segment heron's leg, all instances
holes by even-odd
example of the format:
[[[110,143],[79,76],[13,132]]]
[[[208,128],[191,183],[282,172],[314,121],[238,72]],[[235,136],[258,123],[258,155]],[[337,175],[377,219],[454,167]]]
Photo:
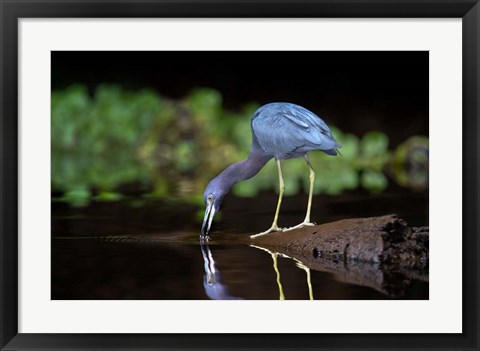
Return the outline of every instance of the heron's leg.
[[[311,206],[312,202],[313,192],[315,177],[315,173],[307,155],[305,153],[304,157],[310,172],[310,184],[308,202],[306,216],[303,222],[293,227],[288,228],[283,231],[287,231],[299,228],[306,226],[314,226],[315,224],[311,222],[310,223]]]
[[[281,167],[281,162],[280,160],[276,160],[278,169],[279,179],[279,196],[276,210],[274,218],[274,220],[271,227],[267,230],[261,233],[249,236],[252,238],[252,239],[269,233],[275,231],[283,231],[283,229],[279,227],[277,223],[283,195],[284,191],[284,182]]]
[[[281,207],[282,199],[285,187],[281,168],[281,161],[276,159],[277,163],[279,179],[279,196],[276,210],[273,223],[271,229],[276,231],[280,230],[281,231],[282,229],[278,227],[277,223],[279,215],[280,207]]]

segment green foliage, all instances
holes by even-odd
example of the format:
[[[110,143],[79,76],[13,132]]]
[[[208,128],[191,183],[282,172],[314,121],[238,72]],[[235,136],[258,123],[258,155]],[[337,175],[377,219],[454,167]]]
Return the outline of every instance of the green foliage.
[[[362,174],[361,178],[362,186],[367,189],[371,190],[373,192],[379,192],[383,190],[387,187],[388,183],[388,181],[386,177],[383,173],[372,170],[365,170]]]
[[[395,151],[389,166],[389,172],[398,184],[412,189],[421,191],[425,190],[428,185],[429,157],[429,143],[427,137],[419,136],[413,136],[399,146]]]
[[[52,189],[63,193],[63,200],[78,206],[87,205],[92,197],[100,201],[115,201],[123,196],[117,192],[120,186],[131,183],[142,184],[150,196],[163,197],[181,196],[189,198],[192,202],[201,203],[203,190],[207,183],[227,165],[245,158],[249,152],[251,142],[250,119],[258,104],[252,103],[235,112],[225,110],[222,105],[222,95],[215,90],[204,88],[194,90],[182,100],[174,101],[160,96],[152,90],[127,91],[116,85],[105,84],[98,87],[91,96],[85,87],[77,85],[52,93],[51,103]],[[407,185],[412,183],[411,179],[399,171],[406,160],[419,159],[416,164],[428,162],[428,139],[416,139],[401,147],[392,154],[388,149],[389,142],[386,135],[377,131],[370,132],[361,137],[344,133],[332,126],[332,132],[341,145],[342,157],[332,157],[319,152],[310,153],[310,159],[316,172],[315,193],[337,194],[360,186],[373,192],[382,191],[389,183],[383,171],[388,167],[395,179]],[[254,196],[261,190],[278,190],[278,180],[275,162],[271,161],[253,178],[235,185],[233,192],[239,196]],[[308,169],[303,159],[292,159],[284,164],[285,194],[292,195],[309,189]],[[424,149],[412,146],[418,144],[420,140],[423,148],[427,147],[426,161]],[[417,178],[412,182],[417,184],[425,181],[424,177]]]
[[[138,158],[137,151],[144,139],[146,134],[158,119],[158,111],[162,109],[163,102],[153,91],[142,91],[138,93],[127,92],[116,86],[102,85],[95,92],[94,97],[90,98],[85,87],[75,86],[52,94],[52,116],[51,120],[52,140],[52,188],[66,191],[67,200],[70,194],[84,193],[95,187],[101,192],[110,192],[122,184],[139,181],[148,181],[150,171],[153,166],[149,161],[143,162]]]

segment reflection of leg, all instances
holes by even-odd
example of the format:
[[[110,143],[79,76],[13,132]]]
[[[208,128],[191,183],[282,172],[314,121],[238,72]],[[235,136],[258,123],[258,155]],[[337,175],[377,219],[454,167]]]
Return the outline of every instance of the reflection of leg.
[[[296,260],[296,266],[300,268],[306,272],[307,278],[307,283],[309,294],[309,299],[311,300],[315,299],[313,297],[313,292],[311,282],[311,277],[310,268],[305,265],[300,261]]]
[[[282,172],[281,168],[281,164],[280,160],[276,160],[278,169],[279,181],[279,196],[276,210],[273,223],[272,224],[271,228],[261,233],[254,235],[250,236],[250,238],[255,238],[269,233],[275,231],[282,231],[283,229],[279,227],[277,223],[283,195],[284,191],[284,184]]]
[[[271,253],[271,256],[273,260],[273,266],[276,273],[276,280],[279,290],[279,300],[285,300],[285,296],[284,295],[282,285],[280,279],[280,273],[278,269],[277,262],[278,253]]]
[[[310,184],[308,201],[307,208],[306,216],[304,221],[296,226],[285,229],[285,231],[287,231],[299,228],[306,226],[314,226],[315,224],[310,222],[310,217],[312,200],[315,177],[315,174],[307,155],[306,153],[304,157],[310,172]]]
[[[315,299],[313,297],[313,292],[312,288],[311,281],[310,269],[308,268],[305,270],[307,274],[307,283],[309,291],[309,299],[311,300]]]

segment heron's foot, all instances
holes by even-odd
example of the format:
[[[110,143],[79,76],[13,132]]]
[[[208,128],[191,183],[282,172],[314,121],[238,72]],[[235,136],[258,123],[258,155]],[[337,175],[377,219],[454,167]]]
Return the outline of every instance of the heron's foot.
[[[288,228],[287,228],[282,231],[290,231],[296,229],[302,228],[306,226],[314,226],[317,224],[315,223],[305,221],[295,226]]]
[[[272,232],[278,231],[281,232],[285,230],[285,228],[281,228],[277,226],[279,225],[272,225],[272,227],[265,231],[258,234],[252,235],[249,237],[252,239],[268,234]]]

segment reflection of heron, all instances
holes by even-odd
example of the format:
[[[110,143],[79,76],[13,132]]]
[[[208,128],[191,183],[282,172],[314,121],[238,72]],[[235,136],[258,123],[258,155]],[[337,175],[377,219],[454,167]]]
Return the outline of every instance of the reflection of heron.
[[[313,301],[313,292],[312,288],[311,279],[310,268],[302,262],[295,258],[290,257],[284,254],[277,252],[273,252],[268,249],[258,246],[252,244],[250,246],[264,251],[270,254],[272,258],[273,262],[273,267],[276,274],[276,281],[278,286],[279,292],[279,300],[285,300],[285,296],[283,291],[283,287],[281,282],[280,273],[278,269],[278,264],[277,260],[278,256],[292,259],[295,261],[295,266],[305,271],[307,275],[307,283],[309,295],[309,299]]]
[[[314,225],[310,221],[310,212],[315,174],[307,155],[309,151],[319,150],[334,156],[338,154],[339,145],[333,137],[327,124],[319,117],[303,107],[289,103],[269,103],[256,110],[251,120],[252,136],[252,144],[250,153],[247,159],[231,165],[209,183],[204,192],[204,198],[206,209],[201,232],[201,236],[207,236],[214,216],[218,210],[224,197],[236,183],[250,178],[257,174],[271,158],[275,158],[277,163],[280,188],[278,201],[273,223],[269,229],[251,238],[275,231],[284,231],[277,224],[284,188],[284,184],[281,167],[281,160],[292,158],[304,157],[310,172],[310,188],[306,215],[304,221],[298,225],[288,229],[299,228],[308,225]]]
[[[213,300],[235,300],[241,298],[235,297],[230,295],[226,286],[220,282],[220,273],[217,268],[210,249],[208,244],[200,244],[202,252],[204,263],[204,268],[205,272],[204,279],[203,283],[205,292],[208,297]]]
[[[277,260],[279,253],[275,252],[276,253],[270,253],[273,261],[273,266],[276,273],[276,281],[278,286],[279,292],[279,300],[285,300],[285,296],[283,290],[282,284],[281,283],[280,272],[278,269],[278,265]]]
[[[307,276],[307,283],[309,294],[309,299],[311,300],[315,299],[313,297],[313,292],[311,282],[311,277],[310,268],[297,259],[293,258],[296,262],[296,266],[301,269],[305,271]]]

